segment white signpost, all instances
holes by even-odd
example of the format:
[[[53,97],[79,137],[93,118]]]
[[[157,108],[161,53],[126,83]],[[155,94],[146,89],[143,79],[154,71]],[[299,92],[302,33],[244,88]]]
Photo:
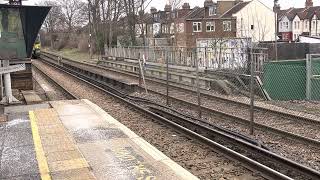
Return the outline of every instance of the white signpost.
[[[26,69],[25,64],[17,64],[19,65],[14,65],[6,67],[0,67],[0,74],[12,73],[13,72],[21,71]]]
[[[18,71],[21,71],[26,69],[25,64],[21,64],[15,65],[10,66],[9,60],[3,60],[2,62],[3,67],[0,67],[0,75],[2,76],[3,73],[4,80],[5,96],[0,103],[3,104],[10,104],[16,102],[20,102],[12,95],[11,82],[11,77],[10,73]],[[2,87],[2,84],[1,85]]]

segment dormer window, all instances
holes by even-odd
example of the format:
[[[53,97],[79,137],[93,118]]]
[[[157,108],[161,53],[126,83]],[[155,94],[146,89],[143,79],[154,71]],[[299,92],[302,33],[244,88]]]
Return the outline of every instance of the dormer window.
[[[216,15],[216,7],[214,6],[210,6],[209,9],[209,16],[213,16]]]

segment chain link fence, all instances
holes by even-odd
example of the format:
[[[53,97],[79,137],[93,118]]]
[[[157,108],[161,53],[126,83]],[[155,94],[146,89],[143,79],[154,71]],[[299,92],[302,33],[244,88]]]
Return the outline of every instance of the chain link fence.
[[[298,111],[309,108],[302,103],[308,100],[320,100],[320,54],[307,55],[306,59],[269,61],[268,56],[268,49],[262,48],[225,48],[203,47],[196,48],[174,47],[138,47],[118,48],[107,48],[106,53],[108,56],[119,57],[132,61],[140,61],[144,63],[143,74],[147,76],[160,78],[166,82],[167,105],[169,102],[171,91],[170,85],[180,82],[186,83],[196,91],[199,117],[203,116],[201,108],[203,99],[202,94],[208,90],[212,90],[221,94],[229,96],[249,105],[248,111],[242,112],[252,122],[251,127],[252,133],[255,119],[256,106],[261,106],[261,102],[268,105],[271,104]],[[160,69],[156,74],[153,69],[158,67]]]

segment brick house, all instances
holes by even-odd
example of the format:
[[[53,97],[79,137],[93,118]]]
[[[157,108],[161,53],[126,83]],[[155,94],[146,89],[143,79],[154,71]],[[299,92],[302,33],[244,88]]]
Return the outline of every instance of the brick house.
[[[245,2],[241,0],[218,0],[216,3],[211,0],[205,0],[203,7],[196,7],[191,9],[188,3],[184,4],[181,9],[172,9],[172,7],[167,4],[163,11],[158,11],[154,8],[151,8],[152,22],[150,21],[146,24],[147,30],[148,38],[167,38],[169,45],[192,48],[191,47],[203,46],[203,42],[208,42],[209,40],[226,39],[232,39],[245,38],[259,41],[263,40],[267,41],[274,40],[275,28],[275,23],[273,10],[264,5],[258,0],[247,1]],[[261,36],[261,34],[265,34],[265,38],[257,38],[257,36]],[[258,27],[264,27],[264,32],[262,33]],[[252,11],[252,9],[259,10],[257,11]]]

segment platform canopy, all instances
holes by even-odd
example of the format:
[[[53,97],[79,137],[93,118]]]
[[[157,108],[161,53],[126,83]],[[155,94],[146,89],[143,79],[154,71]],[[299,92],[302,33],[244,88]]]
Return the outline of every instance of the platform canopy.
[[[49,12],[51,7],[35,6],[26,6],[8,5],[0,4],[0,60],[7,60],[22,59],[30,57],[32,52],[33,45],[36,39],[43,22]]]

